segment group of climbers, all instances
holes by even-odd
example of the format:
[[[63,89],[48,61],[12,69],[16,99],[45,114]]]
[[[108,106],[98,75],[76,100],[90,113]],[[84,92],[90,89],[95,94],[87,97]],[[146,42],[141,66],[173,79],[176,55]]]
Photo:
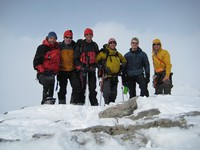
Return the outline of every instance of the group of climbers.
[[[150,81],[150,67],[147,55],[139,46],[139,39],[135,37],[131,39],[131,48],[124,56],[116,49],[117,43],[116,39],[110,38],[100,51],[97,43],[92,40],[93,36],[93,30],[87,27],[84,31],[84,35],[85,39],[79,39],[76,43],[73,39],[73,34],[72,30],[66,30],[64,33],[62,42],[57,43],[57,36],[55,32],[49,32],[42,44],[38,46],[33,62],[34,69],[37,70],[37,78],[43,87],[43,95],[41,104],[55,104],[55,98],[53,98],[55,82],[55,76],[57,76],[57,80],[59,84],[59,89],[58,96],[59,104],[66,104],[67,85],[69,80],[72,90],[70,104],[84,105],[85,101],[87,86],[88,85],[90,105],[95,106],[99,105],[97,98],[96,84],[97,80],[96,74],[96,70],[98,70],[98,77],[101,78],[100,87],[106,105],[111,102],[115,102],[117,96],[118,78],[120,75],[122,78],[122,82],[123,86],[128,88],[129,94],[131,98],[136,96],[136,83],[138,83],[141,91],[139,95],[149,97],[148,84]],[[152,46],[153,52],[152,56],[155,73],[153,82],[155,90],[155,94],[171,94],[172,82],[172,78],[170,56],[168,51],[162,49],[161,42],[159,39],[155,39]]]

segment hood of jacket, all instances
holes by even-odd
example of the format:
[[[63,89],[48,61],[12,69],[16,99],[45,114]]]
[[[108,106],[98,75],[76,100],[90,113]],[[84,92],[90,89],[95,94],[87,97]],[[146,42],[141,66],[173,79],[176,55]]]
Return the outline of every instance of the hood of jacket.
[[[154,39],[152,45],[152,51],[154,55],[155,52],[153,48],[153,44],[157,44],[160,43],[161,45],[159,50],[158,51],[159,53],[162,49],[162,44],[160,39]]]
[[[106,48],[109,52],[109,55],[116,55],[117,53],[117,49],[112,49],[108,47]]]
[[[42,44],[52,48],[55,47],[59,46],[58,45],[58,43],[56,41],[52,46],[52,43],[51,45],[47,39],[46,39],[44,40],[43,40]]]
[[[135,54],[137,54],[141,52],[142,50],[139,46],[136,51],[132,51],[132,48],[128,49],[131,50],[129,51]]]

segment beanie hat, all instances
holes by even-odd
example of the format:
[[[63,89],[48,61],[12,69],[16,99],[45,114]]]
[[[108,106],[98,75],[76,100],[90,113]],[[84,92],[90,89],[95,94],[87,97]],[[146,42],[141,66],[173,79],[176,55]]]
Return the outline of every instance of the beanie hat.
[[[116,39],[112,38],[111,37],[108,41],[108,45],[110,42],[115,42],[117,45]]]
[[[93,35],[93,30],[89,28],[86,28],[84,32],[84,35],[89,34]]]
[[[73,37],[73,33],[72,30],[66,30],[64,33],[64,37]]]
[[[55,32],[51,31],[53,32],[49,32],[47,38],[55,37],[56,41],[57,40],[57,36]]]
[[[161,43],[160,39],[154,39],[153,42],[153,44],[157,44],[160,43],[161,45]]]

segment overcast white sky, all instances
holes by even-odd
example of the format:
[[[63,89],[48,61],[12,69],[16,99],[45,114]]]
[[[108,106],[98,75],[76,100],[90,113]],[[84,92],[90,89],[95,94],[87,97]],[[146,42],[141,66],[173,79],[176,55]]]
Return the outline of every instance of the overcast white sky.
[[[36,72],[33,70],[32,63],[37,46],[41,43],[49,31],[55,31],[58,36],[58,41],[62,41],[64,31],[68,29],[72,29],[74,33],[74,40],[83,37],[83,32],[85,28],[89,27],[94,30],[94,39],[98,44],[100,48],[112,37],[116,38],[118,43],[117,48],[123,55],[127,52],[130,46],[130,39],[135,36],[140,39],[140,46],[148,55],[151,67],[151,77],[153,74],[151,55],[151,47],[153,38],[160,38],[163,44],[163,48],[168,50],[171,54],[172,70],[174,73],[174,86],[190,85],[200,89],[199,69],[200,61],[199,43],[200,39],[200,1],[198,0],[146,0],[103,0],[99,1],[95,0],[72,0],[74,1],[66,0],[33,0],[0,0],[0,48],[1,52],[0,59],[0,92],[1,96],[0,101],[0,113],[19,108],[23,106],[40,104],[41,98],[42,87],[35,79]],[[153,95],[153,91],[149,94]]]

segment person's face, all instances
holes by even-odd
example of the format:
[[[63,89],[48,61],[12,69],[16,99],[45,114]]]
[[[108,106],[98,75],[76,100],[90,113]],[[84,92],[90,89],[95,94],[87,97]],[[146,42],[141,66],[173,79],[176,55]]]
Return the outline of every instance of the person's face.
[[[139,45],[138,41],[132,40],[131,42],[131,46],[133,50],[137,50],[137,49]]]
[[[115,49],[116,47],[116,42],[113,41],[109,43],[110,50],[111,49]]]
[[[158,51],[160,49],[161,45],[160,43],[154,43],[153,45],[153,49],[154,51]]]
[[[92,39],[93,35],[91,34],[86,34],[84,35],[87,42],[88,40],[90,42]]]
[[[70,44],[72,41],[72,37],[68,36],[64,37],[64,40],[65,44]]]
[[[54,37],[50,37],[49,39],[48,37],[48,41],[51,45],[55,44],[56,40],[56,38]]]

